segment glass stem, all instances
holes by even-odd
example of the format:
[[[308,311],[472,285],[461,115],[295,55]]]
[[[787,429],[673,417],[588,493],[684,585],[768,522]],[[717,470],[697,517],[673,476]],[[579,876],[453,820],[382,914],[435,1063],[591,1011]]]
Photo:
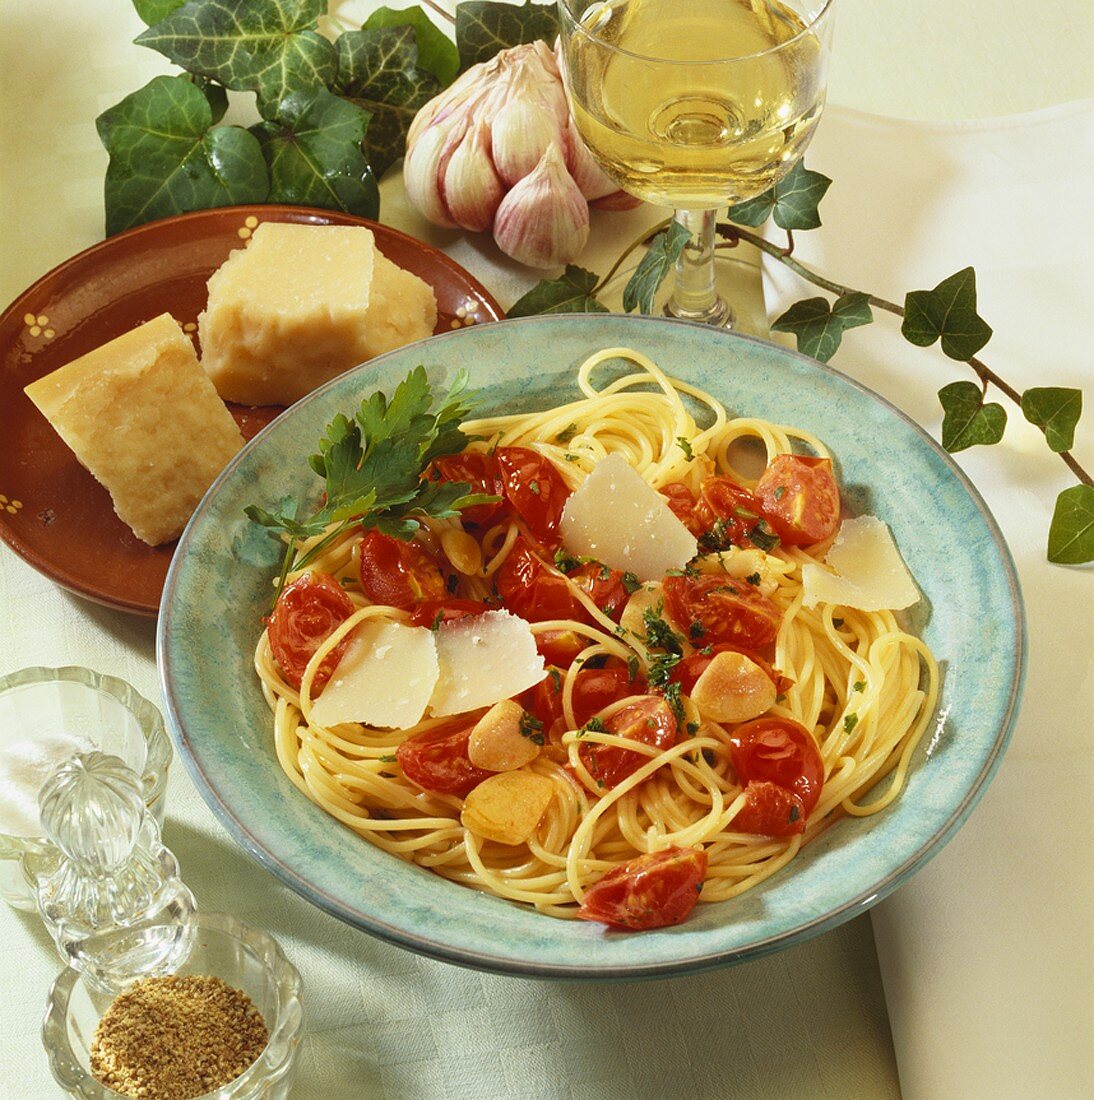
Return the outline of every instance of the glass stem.
[[[701,210],[684,209],[674,211],[674,220],[689,232],[690,238],[676,263],[674,291],[665,308],[665,313],[670,316],[717,325],[728,325],[732,318],[728,304],[718,295],[715,282],[714,251],[717,209]]]

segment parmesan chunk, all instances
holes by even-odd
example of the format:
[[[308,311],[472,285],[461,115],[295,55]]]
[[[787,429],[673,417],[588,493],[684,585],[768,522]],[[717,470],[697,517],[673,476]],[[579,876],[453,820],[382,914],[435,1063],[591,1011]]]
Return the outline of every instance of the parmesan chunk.
[[[267,222],[256,228],[245,249],[235,251],[208,281],[208,306],[198,319],[203,365],[223,398],[249,405],[290,404],[326,381],[371,358],[432,334],[437,314],[434,291],[418,277],[397,267],[376,249],[373,233],[365,227],[315,226]]]
[[[868,611],[904,609],[919,600],[919,592],[897,549],[888,526],[874,516],[862,516],[844,522],[826,557],[829,569],[813,564],[803,565],[803,603],[808,607],[824,603]]]
[[[441,716],[466,712],[510,698],[539,683],[544,677],[544,660],[536,649],[534,636],[528,623],[506,611],[490,611],[478,616],[442,623],[435,633],[440,673],[429,705],[434,716]]]
[[[114,339],[26,387],[25,392],[92,475],[109,491],[117,516],[144,542],[156,546],[178,536],[206,490],[245,440],[198,362],[193,345],[174,318],[165,313]]]
[[[327,727],[348,722],[356,722],[383,728],[408,729],[421,720],[438,679],[439,665],[433,633],[429,629],[381,620],[370,620],[357,627],[343,656],[310,712],[311,722]]]
[[[566,549],[574,555],[592,557],[612,568],[632,572],[642,581],[660,580],[670,569],[681,569],[698,552],[697,540],[672,512],[665,498],[645,482],[621,455],[609,455],[598,463],[586,479],[568,499],[561,518],[560,531]]]

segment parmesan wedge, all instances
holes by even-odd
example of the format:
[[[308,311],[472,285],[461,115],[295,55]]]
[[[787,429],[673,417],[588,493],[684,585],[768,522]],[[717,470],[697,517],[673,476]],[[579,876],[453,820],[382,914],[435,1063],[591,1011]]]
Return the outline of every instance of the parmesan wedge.
[[[919,591],[897,548],[887,525],[876,517],[866,515],[845,521],[826,558],[826,567],[809,563],[802,568],[804,606],[811,607],[824,603],[868,611],[904,609],[919,600]]]

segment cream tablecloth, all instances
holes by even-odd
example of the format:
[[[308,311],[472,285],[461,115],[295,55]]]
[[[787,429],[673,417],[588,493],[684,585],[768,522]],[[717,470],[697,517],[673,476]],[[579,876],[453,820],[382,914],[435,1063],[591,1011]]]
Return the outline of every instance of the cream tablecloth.
[[[296,1095],[301,1098],[580,1097],[894,1097],[900,1093],[869,919],[864,918],[774,957],[710,975],[635,985],[560,985],[477,974],[418,958],[357,933],[310,907],[264,873],[230,842],[177,765],[170,781],[166,837],[204,908],[230,910],[275,934],[305,975],[310,1025]],[[126,44],[141,27],[123,0],[94,0],[78,5],[0,0],[0,298],[7,301],[35,277],[101,235],[101,181],[105,159],[91,126],[94,115],[165,67],[157,55]],[[1058,0],[1029,11],[1015,0],[994,4],[990,21],[937,0],[914,6],[844,0],[840,44],[832,79],[832,99],[917,118],[1023,110],[1078,95],[1090,42],[1085,0]],[[83,663],[123,677],[157,700],[152,624],[110,612],[60,591],[0,546],[0,673],[23,665]],[[0,908],[0,1099],[31,1100],[56,1096],[37,1039],[38,1016],[57,961],[35,919]],[[439,236],[404,209],[397,179],[384,183],[384,220],[441,244],[508,302],[530,282],[486,243]],[[599,216],[584,264],[602,271],[621,243],[656,213]],[[927,1038],[902,1047],[901,1073],[917,1096],[956,1093],[921,1091],[920,1060],[933,1058]],[[763,318],[756,275],[743,268],[735,273],[748,325],[760,328]],[[940,913],[915,911],[922,938],[945,947],[950,927]],[[889,1006],[895,1023],[923,1011],[919,1000]],[[1013,1032],[997,1036],[997,1050],[1018,1048],[1024,1036]],[[342,12],[369,8],[368,2],[342,6]],[[972,1089],[962,1096],[1008,1095]]]

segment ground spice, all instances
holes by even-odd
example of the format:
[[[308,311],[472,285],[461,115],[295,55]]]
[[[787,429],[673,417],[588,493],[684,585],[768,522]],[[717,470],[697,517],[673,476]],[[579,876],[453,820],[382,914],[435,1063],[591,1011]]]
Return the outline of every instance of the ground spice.
[[[143,1100],[190,1100],[220,1087],[235,1079],[252,1065],[268,1043],[268,1030],[261,1014],[247,995],[214,976],[189,975],[142,979],[113,1001],[96,1028],[90,1052],[92,1073],[99,1082],[118,1093]]]

